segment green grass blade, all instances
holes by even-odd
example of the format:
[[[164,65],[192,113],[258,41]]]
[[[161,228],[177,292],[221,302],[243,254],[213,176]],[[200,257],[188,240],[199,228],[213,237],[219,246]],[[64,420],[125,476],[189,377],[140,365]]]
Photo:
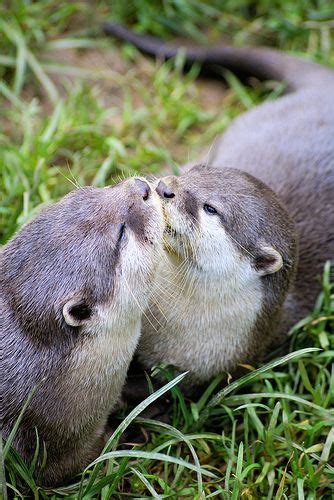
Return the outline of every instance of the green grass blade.
[[[108,440],[102,452],[102,456],[110,449],[114,450],[117,446],[119,438],[124,431],[142,411],[157,399],[177,384],[186,376],[188,372],[179,375],[174,379],[152,394],[148,397],[142,402],[133,409],[130,413],[120,424]],[[101,469],[102,465],[100,462],[93,462],[97,464],[97,466],[93,471],[87,486],[83,494],[90,489]],[[80,491],[79,498],[82,498],[82,485]],[[86,470],[89,468],[88,466]]]
[[[41,65],[31,51],[27,50],[26,55],[27,62],[33,72],[44,88],[46,92],[53,104],[56,104],[59,99],[59,95],[58,91],[56,87],[46,73]]]
[[[142,402],[133,409],[130,413],[117,428],[112,435],[104,448],[103,452],[109,449],[110,445],[112,445],[112,450],[116,447],[120,436],[124,431],[139,414],[152,403],[175,386],[180,382],[181,382],[188,372],[180,374],[171,381],[155,392],[148,397]]]
[[[153,487],[141,472],[136,469],[132,467],[130,469],[142,482],[153,497],[153,498],[162,499],[162,498],[156,491]]]
[[[3,453],[4,459],[5,459],[10,448],[16,433],[22,420],[24,414],[26,409],[28,406],[37,388],[36,386],[31,392],[28,397],[22,408],[18,417],[6,441],[5,445],[3,449]]]
[[[321,455],[320,460],[322,462],[328,462],[330,455],[331,449],[334,443],[334,425],[330,430],[327,436]]]
[[[109,452],[103,454],[91,463],[85,470],[86,471],[91,467],[106,460],[125,457],[130,458],[139,458],[151,460],[155,460],[174,464],[179,465],[196,472],[199,472],[203,475],[213,478],[218,478],[215,474],[201,467],[198,470],[198,467],[184,460],[161,453],[132,450],[121,450],[117,451],[113,451]]]
[[[325,416],[327,416],[327,418],[334,419],[334,409],[328,410],[307,400],[295,395],[291,394],[282,393],[276,392],[268,393],[263,392],[259,393],[245,394],[230,396],[225,400],[225,404],[237,404],[243,401],[248,400],[265,398],[280,399],[291,401],[311,409],[316,412]]]
[[[247,384],[257,378],[259,375],[264,373],[275,368],[307,354],[321,350],[318,348],[311,347],[309,348],[301,349],[288,354],[287,355],[276,360],[270,362],[238,379],[223,389],[209,402],[208,407],[213,407],[220,403],[222,399],[235,390],[236,390]]]
[[[18,108],[23,109],[25,106],[24,102],[20,100],[10,88],[2,81],[0,81],[0,92],[4,97],[10,101],[13,106],[17,106]]]
[[[6,480],[4,464],[3,443],[2,434],[0,431],[0,499],[6,500],[7,498],[7,493]]]
[[[160,428],[164,430],[169,434],[177,439],[186,443],[191,453],[194,460],[195,464],[198,469],[198,478],[197,476],[198,484],[198,492],[200,497],[203,493],[203,484],[202,477],[200,473],[200,463],[196,452],[191,442],[186,435],[185,435],[180,431],[174,427],[166,423],[158,421],[149,420],[141,419],[136,419],[142,422],[147,422],[152,425],[156,424],[155,426]]]

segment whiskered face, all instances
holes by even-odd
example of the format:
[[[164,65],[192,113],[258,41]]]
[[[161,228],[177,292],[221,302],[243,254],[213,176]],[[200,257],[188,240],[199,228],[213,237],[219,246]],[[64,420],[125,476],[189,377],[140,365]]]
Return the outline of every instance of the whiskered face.
[[[157,263],[162,252],[163,216],[159,197],[146,181],[139,178],[130,178],[115,186],[102,189],[90,187],[75,190],[54,205],[46,209],[31,222],[21,229],[13,239],[4,247],[1,266],[3,270],[1,281],[5,289],[10,290],[10,298],[25,331],[45,331],[45,337],[50,337],[62,328],[90,327],[91,323],[99,324],[103,316],[103,321],[126,322],[132,313],[139,314],[141,308],[145,307],[149,299],[149,293]]]
[[[115,244],[118,259],[115,263],[114,274],[114,283],[115,287],[114,300],[139,302],[143,308],[148,302],[148,292],[151,286],[158,261],[162,254],[162,238],[164,227],[163,215],[161,201],[154,189],[144,179],[137,178],[126,180],[116,186],[104,189],[107,193],[110,189],[113,195],[113,206],[112,210],[115,218],[114,224],[119,226],[119,233],[116,227],[117,242]],[[116,299],[116,288],[118,292]]]
[[[286,267],[291,267],[296,255],[296,241],[293,223],[273,192],[261,182],[241,170],[226,168],[216,168],[201,166],[196,166],[179,177],[170,176],[161,180],[156,189],[162,200],[166,223],[165,237],[167,251],[182,260],[187,259],[198,272],[215,275],[229,276],[239,273],[241,267],[254,276],[262,276],[274,273]]]

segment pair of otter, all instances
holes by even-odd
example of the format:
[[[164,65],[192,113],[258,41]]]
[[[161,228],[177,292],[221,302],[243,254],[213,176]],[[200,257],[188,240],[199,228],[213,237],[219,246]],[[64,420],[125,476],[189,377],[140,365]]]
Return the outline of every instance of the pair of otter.
[[[190,382],[203,382],[222,370],[234,370],[239,363],[253,361],[273,342],[283,338],[289,327],[309,311],[319,290],[318,278],[324,262],[334,256],[334,103],[330,96],[334,86],[334,71],[266,49],[207,48],[187,51],[188,62],[199,60],[203,65],[216,64],[247,75],[286,80],[292,92],[274,102],[268,102],[239,117],[216,143],[205,163],[187,170],[179,177],[170,176],[160,181],[155,189],[142,179],[131,179],[109,189],[86,188],[73,192],[25,226],[3,249],[0,258],[0,332],[2,339],[1,426],[6,438],[30,392],[35,389],[13,443],[24,458],[32,458],[36,441],[36,428],[46,447],[47,458],[42,480],[44,484],[55,484],[70,478],[96,457],[103,445],[107,417],[119,399],[129,364],[135,352],[145,368],[162,362],[176,365],[179,370],[190,370]],[[146,52],[167,57],[173,56],[177,49],[151,38],[138,36],[108,22],[105,30],[133,43]],[[141,313],[146,308],[141,331]]]

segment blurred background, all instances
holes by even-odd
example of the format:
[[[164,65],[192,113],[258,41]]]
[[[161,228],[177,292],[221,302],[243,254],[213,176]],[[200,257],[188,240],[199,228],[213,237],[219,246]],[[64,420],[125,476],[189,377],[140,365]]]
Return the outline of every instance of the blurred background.
[[[33,214],[37,207],[60,197],[77,185],[91,184],[99,186],[114,182],[126,174],[157,172],[167,165],[172,168],[195,158],[229,123],[237,114],[264,99],[273,98],[282,91],[281,87],[271,83],[261,84],[253,80],[251,87],[245,87],[233,76],[228,77],[228,87],[220,82],[195,80],[200,68],[194,67],[186,75],[182,71],[182,56],[162,65],[141,55],[132,47],[103,36],[100,26],[102,21],[110,19],[131,27],[137,31],[156,35],[165,39],[189,40],[193,43],[216,43],[224,41],[238,45],[261,44],[299,53],[329,65],[334,65],[333,33],[334,27],[334,3],[324,0],[258,0],[234,0],[202,2],[194,0],[136,1],[100,1],[12,0],[2,2],[0,9],[0,242],[4,243]]]
[[[231,74],[227,74],[226,82],[197,79],[200,68],[196,65],[184,73],[182,53],[176,59],[163,63],[144,57],[133,47],[103,36],[100,24],[107,19],[119,22],[139,32],[193,44],[225,43],[272,46],[334,67],[334,4],[332,0],[213,0],[206,2],[191,0],[119,0],[109,1],[10,0],[0,2],[0,244],[6,242],[16,230],[44,205],[56,200],[77,186],[88,185],[103,186],[135,173],[147,174],[177,167],[203,154],[217,134],[221,133],[237,115],[266,99],[274,99],[284,91],[283,85],[272,82],[261,83],[253,78],[247,87]],[[146,452],[145,460],[131,456],[111,460],[104,477],[93,478],[83,495],[76,485],[45,492],[33,479],[34,464],[25,465],[13,451],[6,458],[8,489],[14,498],[120,498],[126,497],[154,498],[293,499],[333,499],[334,448],[333,408],[334,298],[328,262],[322,280],[322,290],[313,312],[290,332],[290,358],[268,363],[255,378],[252,373],[228,386],[224,397],[207,412],[206,406],[221,379],[213,380],[198,401],[187,401],[176,386],[171,392],[171,426],[148,420],[139,421],[145,439],[132,449]],[[196,474],[182,463],[169,465],[156,454],[162,452],[192,462],[205,464],[219,475],[217,479]],[[292,351],[315,346],[321,350],[297,359]],[[125,408],[118,417],[121,421],[129,411]]]
[[[0,242],[4,243],[22,223],[28,219],[39,205],[60,197],[73,188],[72,183],[102,185],[134,172],[157,172],[165,165],[173,166],[195,158],[230,121],[235,115],[268,96],[276,88],[254,82],[252,88],[245,88],[231,75],[229,90],[219,82],[194,82],[198,71],[195,66],[186,76],[182,72],[182,58],[162,65],[142,56],[132,47],[103,36],[100,26],[104,20],[111,19],[127,25],[140,32],[149,33],[168,39],[188,39],[197,43],[232,42],[238,45],[263,44],[308,55],[326,64],[334,64],[333,38],[334,20],[334,4],[328,0],[269,1],[235,0],[202,2],[195,0],[169,0],[152,2],[148,0],[81,1],[61,2],[54,0],[11,0],[0,4],[0,218]]]

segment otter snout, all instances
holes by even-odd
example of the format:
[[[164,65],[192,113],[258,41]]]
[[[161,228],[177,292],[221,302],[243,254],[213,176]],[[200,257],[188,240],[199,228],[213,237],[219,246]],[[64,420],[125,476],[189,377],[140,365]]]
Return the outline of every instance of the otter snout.
[[[156,189],[156,191],[161,198],[165,198],[170,199],[175,197],[175,194],[172,188],[166,184],[165,183],[163,180],[160,180]]]

